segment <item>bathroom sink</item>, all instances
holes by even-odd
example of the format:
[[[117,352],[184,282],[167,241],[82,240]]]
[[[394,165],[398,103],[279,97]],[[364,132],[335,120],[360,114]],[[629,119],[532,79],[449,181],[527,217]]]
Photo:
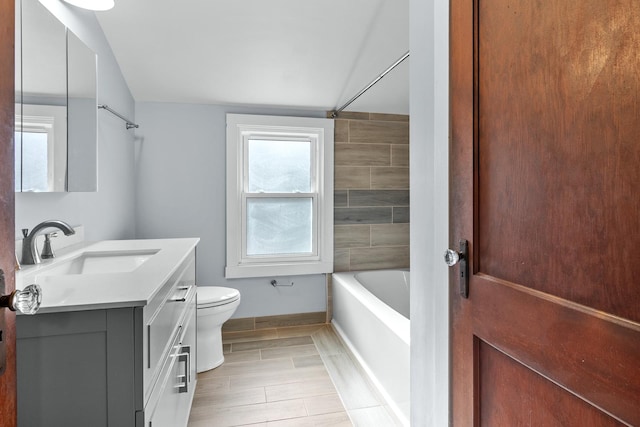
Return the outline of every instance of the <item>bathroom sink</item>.
[[[130,251],[85,252],[76,257],[63,261],[55,263],[53,267],[41,272],[41,276],[79,275],[82,274],[95,274],[118,273],[131,272],[138,268],[146,261],[160,250],[132,250]]]
[[[41,287],[43,296],[39,313],[48,313],[145,306],[151,302],[164,285],[173,275],[178,274],[176,270],[185,260],[194,251],[199,239],[195,238],[179,238],[175,239],[155,239],[84,241],[57,250],[57,256],[34,265],[24,265],[15,274],[16,289],[25,289],[28,285],[36,284]],[[193,276],[185,279],[190,284],[196,280]]]

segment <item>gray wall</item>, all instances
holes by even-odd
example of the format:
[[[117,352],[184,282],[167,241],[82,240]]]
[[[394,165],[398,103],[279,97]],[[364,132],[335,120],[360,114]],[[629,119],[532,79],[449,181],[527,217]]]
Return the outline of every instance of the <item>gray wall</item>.
[[[448,271],[442,259],[442,254],[448,245],[448,162],[449,134],[448,29],[449,17],[448,0],[437,0],[430,2],[419,0],[410,0],[411,101],[410,160],[411,174],[410,187],[421,191],[411,191],[411,411],[411,425],[415,427],[430,426],[438,427],[449,425],[449,374]]]
[[[136,119],[140,126],[136,133],[136,177],[138,193],[136,208],[137,238],[200,237],[201,241],[197,248],[197,283],[201,286],[225,286],[237,288],[241,293],[241,303],[233,317],[237,318],[326,311],[325,275],[291,277],[294,287],[273,287],[268,283],[275,278],[281,283],[287,283],[289,278],[276,277],[244,279],[225,279],[224,270],[226,263],[226,209],[225,205],[226,183],[226,113],[282,115],[316,117],[325,117],[326,112],[206,105],[158,103],[136,103]]]
[[[61,219],[73,225],[82,224],[86,227],[85,238],[91,240],[133,238],[135,234],[134,217],[135,186],[134,165],[134,132],[126,130],[123,122],[101,109],[98,114],[98,192],[88,193],[16,193],[16,236],[21,236],[20,229],[29,228],[46,219]],[[125,115],[133,117],[134,111],[134,101],[94,13],[75,8],[54,0],[41,0],[45,5],[65,24],[98,54],[98,102],[108,104]]]

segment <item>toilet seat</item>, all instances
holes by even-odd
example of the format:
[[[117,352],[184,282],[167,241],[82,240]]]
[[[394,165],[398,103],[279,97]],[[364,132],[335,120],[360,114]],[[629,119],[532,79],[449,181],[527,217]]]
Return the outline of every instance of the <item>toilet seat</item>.
[[[197,287],[197,308],[208,308],[220,306],[232,303],[240,298],[240,292],[236,289],[225,287],[207,286]]]

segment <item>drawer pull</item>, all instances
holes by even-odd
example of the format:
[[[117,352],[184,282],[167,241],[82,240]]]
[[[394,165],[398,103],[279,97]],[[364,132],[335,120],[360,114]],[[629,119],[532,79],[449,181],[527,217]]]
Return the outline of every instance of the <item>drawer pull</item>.
[[[188,384],[186,375],[178,375],[177,377],[179,384],[174,386],[174,388],[178,389],[179,394],[180,393],[188,391],[187,390],[187,384]]]
[[[183,298],[175,298],[169,300],[172,302],[185,302],[189,294],[192,287],[193,286],[182,286],[177,288],[178,291],[185,291],[182,297]]]
[[[178,393],[184,393],[188,392],[188,385],[190,382],[190,346],[184,346],[180,348],[180,352],[176,355],[178,359],[178,363],[184,362],[184,366],[185,370],[183,374],[177,376],[179,384],[175,386],[178,390]]]

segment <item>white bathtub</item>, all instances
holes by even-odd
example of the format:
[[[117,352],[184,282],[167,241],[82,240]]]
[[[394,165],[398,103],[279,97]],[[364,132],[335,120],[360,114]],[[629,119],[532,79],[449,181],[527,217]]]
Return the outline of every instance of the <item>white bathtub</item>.
[[[396,415],[407,425],[409,424],[410,338],[409,303],[409,272],[400,270],[381,270],[376,271],[333,273],[333,324],[338,333],[353,353]]]

